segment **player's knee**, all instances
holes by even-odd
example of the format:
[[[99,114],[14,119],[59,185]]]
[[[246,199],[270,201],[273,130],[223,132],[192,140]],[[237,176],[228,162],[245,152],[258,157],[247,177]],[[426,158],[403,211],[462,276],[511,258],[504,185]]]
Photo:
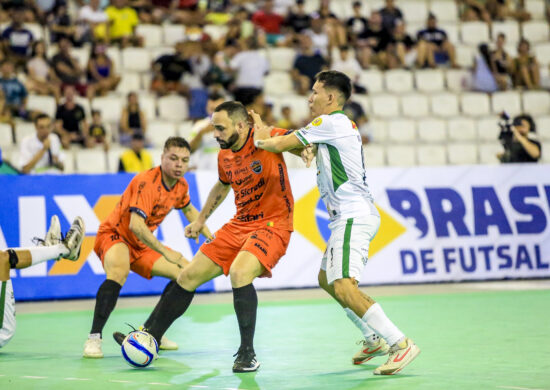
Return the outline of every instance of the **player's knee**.
[[[129,269],[127,268],[122,267],[118,267],[110,270],[106,272],[106,278],[114,281],[121,285],[121,286],[124,285],[129,273]]]
[[[229,272],[231,283],[233,287],[241,287],[248,284],[252,282],[253,278],[247,270],[245,269],[240,268],[236,267],[231,267]]]
[[[180,272],[176,280],[179,286],[189,291],[194,291],[198,286],[196,281],[197,279],[197,274],[193,272],[194,271],[187,268]]]
[[[349,282],[349,280],[343,279],[339,279],[334,282],[334,292],[336,297],[338,301],[348,306],[352,300],[352,296],[353,292],[352,290],[352,286]]]

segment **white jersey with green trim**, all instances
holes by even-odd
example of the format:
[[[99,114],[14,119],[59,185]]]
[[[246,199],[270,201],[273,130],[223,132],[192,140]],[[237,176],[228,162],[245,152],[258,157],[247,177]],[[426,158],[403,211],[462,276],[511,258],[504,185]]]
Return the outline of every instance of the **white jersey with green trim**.
[[[304,145],[317,144],[317,182],[321,196],[328,210],[331,221],[343,218],[350,218],[369,215],[379,215],[378,211],[374,205],[374,201],[366,180],[366,174],[363,155],[361,137],[355,124],[341,111],[336,111],[328,115],[323,115],[315,119],[305,127],[293,132]]]

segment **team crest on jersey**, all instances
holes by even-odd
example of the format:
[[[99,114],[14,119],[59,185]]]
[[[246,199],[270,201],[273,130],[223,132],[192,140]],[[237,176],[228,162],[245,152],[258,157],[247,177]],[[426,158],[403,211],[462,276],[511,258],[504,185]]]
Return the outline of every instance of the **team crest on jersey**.
[[[254,173],[258,174],[262,172],[262,165],[260,161],[258,160],[254,160],[250,165],[251,168]]]
[[[312,125],[315,126],[320,126],[322,123],[322,119],[323,118],[320,117],[316,118],[316,119],[312,121]]]

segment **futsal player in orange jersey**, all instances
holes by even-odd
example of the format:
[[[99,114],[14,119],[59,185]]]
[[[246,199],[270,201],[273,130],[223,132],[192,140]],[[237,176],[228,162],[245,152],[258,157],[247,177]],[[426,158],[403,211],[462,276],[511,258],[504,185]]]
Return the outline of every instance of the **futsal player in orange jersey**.
[[[164,293],[174,285],[181,269],[189,263],[182,254],[165,246],[153,236],[153,232],[173,208],[181,209],[189,222],[195,221],[199,214],[190,202],[187,181],[182,177],[188,168],[190,148],[186,140],[179,137],[169,137],[165,143],[160,166],[141,173],[134,177],[123,194],[115,209],[100,226],[96,238],[94,249],[103,264],[106,274],[106,279],[97,292],[93,322],[90,334],[84,346],[83,356],[89,358],[102,358],[101,337],[104,326],[116,304],[120,290],[126,280],[130,269],[145,278],[150,279],[154,276],[160,276],[172,279],[165,289]],[[177,349],[177,345],[164,338],[159,344],[161,349]],[[203,224],[199,230],[205,237],[212,238],[208,228]]]
[[[145,324],[145,329],[159,340],[170,325],[187,310],[198,286],[222,274],[229,275],[233,289],[234,305],[241,337],[241,343],[233,367],[233,372],[247,372],[256,371],[260,364],[256,359],[253,344],[258,300],[252,281],[258,277],[270,277],[272,270],[286,251],[293,228],[293,198],[283,156],[255,148],[253,141],[254,129],[249,128],[247,111],[243,105],[237,102],[225,102],[218,106],[212,116],[213,133],[221,148],[218,157],[219,180],[212,189],[204,206],[196,220],[185,228],[186,236],[194,238],[204,227],[205,221],[223,201],[232,188],[235,196],[236,213],[233,218],[215,233],[215,238],[203,244],[190,264],[181,271],[176,285],[163,296]]]

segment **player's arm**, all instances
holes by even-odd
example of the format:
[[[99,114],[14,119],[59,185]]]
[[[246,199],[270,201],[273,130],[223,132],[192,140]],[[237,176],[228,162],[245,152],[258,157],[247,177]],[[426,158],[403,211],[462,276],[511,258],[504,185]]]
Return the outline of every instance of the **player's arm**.
[[[255,146],[262,149],[275,153],[280,153],[291,150],[304,147],[304,145],[299,139],[295,133],[292,133],[287,135],[264,139],[255,141]]]
[[[182,210],[187,220],[191,223],[197,220],[199,213],[197,209],[190,203],[185,207]],[[210,231],[206,225],[201,229],[201,234],[205,237],[209,239],[212,239],[212,235]]]
[[[188,262],[181,254],[166,247],[155,237],[146,224],[144,217],[135,212],[132,211],[129,225],[129,229],[135,234],[138,239],[150,248],[161,254],[163,256],[169,261],[182,267]]]

